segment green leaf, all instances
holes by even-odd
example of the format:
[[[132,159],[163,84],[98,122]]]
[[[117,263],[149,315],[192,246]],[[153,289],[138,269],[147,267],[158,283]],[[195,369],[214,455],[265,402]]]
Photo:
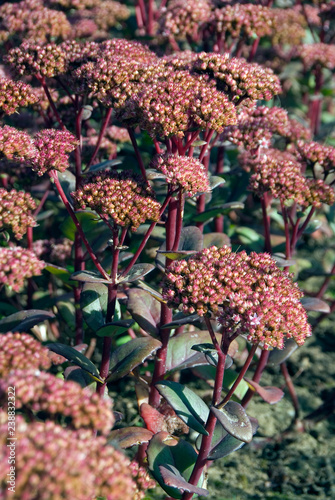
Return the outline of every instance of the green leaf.
[[[330,313],[330,306],[324,301],[318,298],[314,297],[304,297],[300,299],[301,304],[302,304],[306,311],[315,311],[325,313]]]
[[[190,427],[201,434],[208,435],[208,434],[203,425],[207,421],[209,410],[203,400],[192,391],[186,387],[178,383],[171,381],[162,381],[155,384],[156,388],[159,392],[169,403],[181,419]]]
[[[84,388],[92,384],[95,379],[88,372],[77,366],[70,366],[65,369],[64,374],[64,379],[68,381],[73,381],[80,385],[83,389]]]
[[[150,441],[147,449],[148,465],[150,470],[157,481],[167,494],[173,498],[177,499],[181,499],[183,493],[176,487],[166,485],[162,476],[160,469],[161,466],[166,467],[170,465],[176,468],[186,481],[188,482],[197,459],[197,454],[191,444],[183,440],[175,441],[167,432],[158,432]],[[204,476],[202,473],[197,486],[203,486]]]
[[[185,491],[197,494],[197,495],[206,496],[209,494],[208,490],[199,487],[188,483],[178,470],[177,468],[172,465],[162,465],[158,467],[164,481],[165,485],[175,487],[181,491]]]
[[[85,233],[92,233],[96,226],[100,224],[100,220],[95,212],[89,211],[76,211],[75,215]],[[60,226],[60,230],[61,230],[64,236],[73,241],[74,241],[76,232],[76,227],[71,217],[67,216]]]
[[[224,246],[225,245],[231,246],[230,245],[230,239],[227,234],[214,232],[212,233],[208,233],[204,235],[204,248],[208,248],[212,246],[215,246],[219,248]]]
[[[32,310],[25,310],[14,313],[7,317],[0,320],[0,332],[5,333],[11,331],[22,332],[26,331],[30,329],[34,326],[46,320],[49,320],[56,317],[53,313],[47,311],[31,309]]]
[[[209,177],[209,181],[211,190],[213,190],[217,187],[226,183],[225,179],[219,176],[215,175],[210,175]]]
[[[252,439],[252,428],[250,420],[246,413],[245,409],[238,403],[232,401],[228,401],[224,407],[220,409],[213,407],[212,406],[210,410],[215,416],[228,433],[237,439],[244,442],[250,442]]]
[[[129,374],[134,368],[141,364],[150,356],[161,347],[162,343],[157,340],[150,337],[135,338],[119,347],[112,353],[110,364],[110,371],[107,378],[107,382],[118,380]]]
[[[229,213],[230,211],[238,209],[242,209],[244,208],[244,204],[240,202],[229,202],[231,203],[226,203],[216,207],[213,207],[209,210],[203,212],[194,216],[193,219],[196,222],[206,222],[211,219],[220,215],[225,215]]]
[[[71,192],[75,191],[76,187],[76,178],[73,173],[70,172],[70,170],[66,170],[63,172],[58,172],[58,178],[64,192],[64,193],[70,204],[73,204],[73,200],[71,196]]]
[[[188,252],[183,255],[189,255],[192,253],[202,250],[203,246],[203,235],[201,231],[197,227],[193,226],[188,226],[183,228],[181,232],[180,239],[178,247],[177,252]],[[156,264],[161,268],[165,268],[165,259],[162,253],[166,252],[166,242],[164,241],[159,249],[156,259]]]
[[[126,293],[128,297],[127,308],[133,318],[143,330],[152,335],[158,335],[158,326],[160,321],[161,307],[160,303],[155,299],[148,292],[138,288],[131,288]]]
[[[47,264],[47,266],[43,269],[45,270],[56,276],[57,278],[61,279],[64,283],[68,284],[69,280],[70,280],[70,273],[67,269],[51,264]],[[70,283],[69,283],[72,287],[73,285],[74,284]]]
[[[80,304],[85,322],[95,331],[104,326],[107,309],[108,295],[108,288],[103,283],[85,283],[82,289],[80,299]]]
[[[122,162],[121,158],[116,158],[118,159],[106,160],[104,161],[93,165],[89,168],[89,172],[95,172],[105,170],[106,168],[113,167],[122,163]]]
[[[99,337],[113,337],[121,334],[128,330],[134,323],[134,321],[129,319],[125,320],[114,321],[106,324],[96,331],[96,335]]]
[[[75,321],[75,317],[76,313],[74,304],[72,302],[68,301],[57,301],[56,306],[60,315],[67,325],[73,330],[75,329],[76,322]]]
[[[91,271],[77,271],[71,275],[71,280],[76,281],[88,283],[98,283],[111,284],[111,281],[106,279],[101,276],[101,274]]]
[[[280,364],[286,361],[298,347],[298,346],[294,339],[290,338],[291,339],[287,339],[286,337],[284,347],[283,349],[279,349],[275,348],[271,351],[270,351],[268,363],[274,365]]]
[[[115,443],[119,446],[124,449],[129,448],[133,446],[142,444],[150,441],[154,434],[149,430],[145,428],[141,427],[125,427],[127,428],[118,429],[111,431],[109,435],[109,440]]]
[[[47,345],[48,349],[62,356],[73,363],[92,375],[93,375],[96,380],[102,382],[104,381],[100,378],[99,371],[95,365],[85,356],[72,347],[59,343],[52,343]]]
[[[147,274],[151,272],[155,267],[154,265],[150,264],[142,263],[144,264],[135,264],[129,272],[124,276],[120,275],[115,282],[120,283],[127,283],[139,280]]]

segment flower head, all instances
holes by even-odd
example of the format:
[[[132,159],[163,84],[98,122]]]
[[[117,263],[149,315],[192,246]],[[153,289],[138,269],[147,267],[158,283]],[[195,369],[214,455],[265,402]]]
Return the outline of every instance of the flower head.
[[[147,219],[157,221],[159,218],[160,204],[154,199],[153,194],[149,187],[144,182],[142,177],[130,171],[124,171],[120,173],[113,172],[94,175],[89,178],[89,182],[85,183],[76,191],[72,195],[78,207],[85,210],[87,207],[95,211],[103,218],[111,217],[115,224],[121,226],[130,226],[132,231],[136,231],[140,224],[144,223]]]
[[[43,412],[50,419],[58,420],[60,415],[66,417],[70,425],[75,429],[87,429],[100,431],[104,434],[108,434],[114,423],[111,400],[107,399],[101,399],[96,393],[92,393],[90,389],[83,389],[77,383],[70,381],[65,381],[51,374],[37,371],[32,368],[28,370],[23,370],[19,369],[11,371],[7,379],[0,382],[0,398],[5,405],[6,386],[10,385],[14,385],[16,389],[16,409],[28,409],[33,412]]]
[[[65,171],[69,166],[69,162],[68,155],[78,146],[79,142],[74,135],[67,131],[61,131],[53,129],[45,129],[35,135],[34,140],[34,144],[38,152],[37,156],[35,159],[32,167],[34,171],[38,172],[38,175],[43,175],[47,170],[55,169],[61,172]]]
[[[271,16],[273,25],[273,29],[270,37],[274,46],[281,46],[285,45],[296,46],[300,44],[305,36],[305,31],[307,24],[305,17],[299,10],[292,8],[271,8]]]
[[[40,45],[34,42],[23,42],[19,47],[11,49],[5,57],[5,61],[18,75],[35,75],[39,77],[46,77],[51,78],[59,74],[67,72],[67,60],[66,55],[62,48],[54,43],[49,43],[45,45]]]
[[[51,421],[26,423],[21,416],[16,416],[16,483],[15,492],[10,496],[14,500],[28,499],[41,500],[51,499],[56,500],[68,499],[85,500],[102,497],[108,500],[133,500],[136,490],[136,485],[132,478],[132,472],[128,458],[119,451],[108,445],[104,437],[94,437],[86,431],[74,431],[60,426]],[[7,491],[8,485],[8,460],[10,451],[6,436],[7,422],[0,427],[0,486],[3,491]]]
[[[210,187],[207,173],[203,164],[198,160],[191,157],[168,154],[163,155],[157,155],[154,159],[151,165],[154,168],[161,171],[166,177],[167,182],[175,186],[181,187],[189,196],[193,196],[199,193],[205,193],[210,191]]]
[[[172,36],[178,40],[184,40],[189,37],[196,39],[198,32],[202,25],[210,19],[211,11],[211,2],[208,0],[173,0],[169,2],[167,7],[160,18],[160,32],[163,36],[168,37]]]
[[[16,128],[5,125],[4,127],[0,127],[0,158],[5,158],[8,160],[18,162],[26,162],[31,163],[38,154],[38,152],[31,137],[25,132],[17,130]]]
[[[306,44],[301,46],[298,50],[300,56],[306,69],[310,69],[315,67],[317,64],[325,68],[331,69],[331,70],[335,68],[335,45],[323,43],[314,43],[312,44]]]
[[[250,179],[249,189],[253,190],[260,196],[269,191],[274,198],[279,198],[283,204],[293,200],[302,207],[312,206],[319,208],[324,203],[333,204],[334,200],[334,190],[322,180],[308,179],[303,175],[301,170],[302,164],[288,154],[275,150],[269,150],[262,158],[254,160],[254,172]]]
[[[20,240],[26,232],[28,227],[33,227],[37,225],[35,219],[31,214],[31,210],[35,210],[36,206],[35,202],[29,193],[27,193],[13,189],[10,192],[3,188],[0,188],[0,228],[11,228],[16,238]]]
[[[0,285],[6,285],[12,288],[15,292],[19,292],[24,285],[24,279],[40,275],[42,270],[45,266],[45,263],[37,258],[34,252],[20,247],[11,247],[9,248],[0,248]]]
[[[322,167],[325,173],[331,172],[335,170],[335,148],[331,146],[313,141],[306,142],[301,140],[297,142],[296,148],[302,161],[306,162],[308,166],[313,167],[318,164]]]
[[[13,370],[20,369],[20,370],[33,369],[43,369],[47,370],[50,366],[51,362],[48,356],[49,350],[30,335],[25,333],[9,332],[10,333],[0,335],[0,374],[3,379]]]
[[[211,21],[211,25],[214,25],[216,33],[229,33],[231,37],[236,38],[242,36],[250,38],[256,36],[263,37],[272,33],[272,9],[259,5],[254,5],[250,3],[238,3],[240,2],[229,5],[226,5],[222,8],[218,8],[214,10]]]
[[[234,253],[229,247],[225,246],[221,248],[212,247],[201,251],[186,260],[175,261],[168,267],[162,295],[170,307],[182,306],[184,313],[204,315],[209,312],[213,312],[228,334],[245,334],[250,342],[263,344],[264,348],[274,347],[283,348],[284,338],[293,337],[299,345],[303,344],[306,338],[311,335],[311,328],[307,321],[307,315],[299,300],[302,294],[287,272],[281,271],[269,255],[252,253],[248,256],[246,252]]]
[[[13,80],[6,78],[0,78],[0,108],[4,113],[8,115],[12,114],[20,107],[25,107],[31,104],[34,104],[39,101],[31,86],[22,82],[14,82]]]
[[[247,63],[243,58],[229,58],[229,54],[206,53],[202,51],[199,55],[193,66],[193,70],[197,73],[207,75],[215,80],[217,89],[226,93],[235,104],[239,104],[240,100],[249,99],[257,100],[259,99],[268,100],[281,92],[281,86],[278,78],[271,69],[265,68],[256,63]]]

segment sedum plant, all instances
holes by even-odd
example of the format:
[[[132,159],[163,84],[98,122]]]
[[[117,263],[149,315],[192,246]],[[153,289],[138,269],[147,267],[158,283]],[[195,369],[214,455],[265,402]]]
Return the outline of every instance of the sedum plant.
[[[303,239],[318,230],[316,216],[323,218],[333,232],[335,146],[324,131],[323,112],[333,106],[331,87],[334,68],[333,2],[297,3],[286,8],[271,2],[163,1],[116,2],[107,0],[59,1],[24,0],[4,3],[0,8],[0,35],[3,75],[0,79],[0,229],[1,343],[0,362],[0,400],[5,411],[8,386],[16,388],[17,448],[17,487],[13,496],[6,487],[7,447],[1,440],[0,481],[5,497],[32,500],[79,499],[141,499],[158,483],[169,497],[184,500],[209,495],[205,481],[211,464],[251,442],[258,427],[257,419],[247,415],[247,406],[255,394],[269,404],[275,404],[285,395],[280,387],[263,386],[261,378],[270,361],[280,365],[295,408],[295,423],[300,417],[299,403],[285,361],[313,332],[306,312],[313,311],[315,324],[335,309],[331,279],[335,266],[318,281],[316,291],[306,293],[296,265]],[[133,381],[138,417],[135,426],[115,409],[109,391],[117,386],[122,400],[123,381]],[[184,383],[188,373],[205,380],[212,393],[208,402]],[[9,416],[1,410],[0,423],[5,433]],[[300,78],[298,91],[291,76]]]

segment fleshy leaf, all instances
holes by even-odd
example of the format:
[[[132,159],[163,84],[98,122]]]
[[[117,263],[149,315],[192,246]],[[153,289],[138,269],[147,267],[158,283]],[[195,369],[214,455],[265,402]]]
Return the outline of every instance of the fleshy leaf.
[[[315,311],[325,313],[330,313],[330,306],[324,301],[318,298],[314,297],[304,297],[300,299],[301,304],[302,304],[306,311]]]
[[[201,213],[197,214],[192,218],[196,222],[205,222],[217,216],[221,215],[225,215],[229,213],[230,211],[238,209],[242,209],[244,208],[244,204],[240,202],[233,202],[229,203],[223,204],[222,205],[215,207]]]
[[[223,233],[220,233],[214,232],[212,233],[208,233],[204,235],[204,248],[208,248],[212,246],[221,247],[225,245],[230,245],[230,240],[229,236]]]
[[[82,228],[85,233],[87,232],[91,235],[96,227],[100,222],[96,213],[88,210],[84,211],[76,211],[76,217],[80,223]],[[71,217],[67,216],[60,226],[60,229],[65,237],[73,241],[74,241],[76,232],[76,227]],[[75,190],[75,186],[72,190],[73,191]],[[71,203],[73,201],[71,197]]]
[[[93,165],[89,168],[89,172],[94,172],[104,170],[109,167],[113,166],[113,167],[122,163],[122,162],[121,158],[116,158],[118,159],[106,160],[104,161]]]
[[[133,446],[142,444],[150,441],[154,434],[149,430],[145,428],[141,427],[127,427],[125,428],[117,429],[112,431],[109,435],[109,439],[118,444],[121,448],[125,449]]]
[[[85,322],[95,331],[104,326],[107,308],[108,294],[108,288],[103,283],[85,283],[82,289],[80,299],[80,305]]]
[[[197,252],[203,249],[203,235],[201,231],[195,226],[187,226],[182,229],[181,233],[178,247],[177,252]],[[164,241],[159,249],[161,253],[157,253],[156,262],[157,266],[161,268],[165,268],[165,259],[162,253],[166,251],[166,245]]]
[[[53,313],[47,311],[35,309],[25,310],[14,313],[7,317],[0,320],[0,332],[5,333],[11,331],[22,332],[28,330],[39,323],[41,323],[46,320],[49,320],[56,317]]]
[[[176,440],[166,432],[160,432],[152,438],[147,449],[148,465],[151,472],[160,485],[169,496],[176,499],[181,499],[183,494],[178,488],[171,486],[165,484],[160,470],[160,466],[166,467],[170,465],[176,468],[187,482],[188,482],[197,459],[197,454],[192,445],[184,440]],[[197,486],[201,487],[203,485],[204,477],[203,474],[200,478]]]
[[[73,363],[81,368],[95,377],[95,379],[102,382],[97,367],[85,356],[72,347],[63,344],[57,343],[52,343],[47,345],[48,349],[62,356]]]
[[[93,383],[94,379],[92,377],[88,372],[77,366],[69,366],[65,369],[64,374],[64,376],[65,380],[77,382],[82,388],[84,388]]]
[[[170,381],[162,381],[155,384],[156,388],[159,392],[169,403],[175,411],[178,416],[191,428],[200,433],[208,436],[208,434],[203,425],[207,420],[209,409],[202,399],[192,391],[186,387],[176,382]]]
[[[143,330],[152,335],[158,335],[158,325],[160,321],[160,313],[161,307],[160,303],[156,300],[147,292],[138,288],[131,288],[126,292],[128,297],[127,308],[133,318]]]
[[[173,321],[164,325],[164,329],[173,329],[183,325],[192,324],[199,327],[201,322],[201,319],[197,314],[187,315],[181,312],[178,312],[177,314],[173,316]]]
[[[170,251],[163,250],[159,250],[158,249],[157,254],[160,254],[170,259],[171,260],[177,260],[185,258],[196,253],[196,251],[191,251],[193,250],[187,251],[186,250],[180,251],[174,251],[170,250]]]
[[[136,367],[140,364],[152,354],[160,348],[162,344],[157,340],[150,337],[139,338],[133,339],[117,348],[111,355],[110,368],[109,374],[107,378],[107,382],[118,380],[127,375]]]
[[[237,439],[231,435],[226,432],[219,422],[217,422],[214,432],[212,442],[211,450],[208,457],[209,460],[216,460],[224,457],[239,449],[247,443],[244,442]],[[254,435],[258,428],[258,423],[256,419],[250,417],[251,424],[252,428],[252,434]],[[201,436],[199,436],[200,439],[197,440],[197,448],[200,449],[201,442]]]
[[[121,334],[128,330],[134,323],[134,321],[130,319],[126,319],[128,320],[121,320],[115,321],[108,323],[100,328],[96,331],[96,335],[99,337],[113,337]]]
[[[253,390],[266,402],[270,404],[274,404],[281,400],[284,395],[284,392],[280,389],[276,387],[266,386],[263,387],[254,381],[244,377],[245,381],[248,383],[252,390]]]
[[[210,175],[209,177],[209,181],[211,190],[213,190],[217,187],[226,183],[225,179],[219,176],[215,175],[214,176]]]
[[[146,283],[140,280],[137,282],[137,286],[143,290],[144,290],[147,292],[154,298],[161,303],[166,303],[166,301],[162,298],[162,294],[150,286]]]
[[[68,283],[70,278],[70,274],[68,270],[64,268],[51,264],[48,263],[46,267],[43,269],[49,272],[54,275],[65,283]],[[74,286],[73,285],[72,282],[70,285]]]
[[[151,272],[155,267],[154,265],[145,263],[144,264],[140,263],[142,264],[135,264],[129,272],[128,272],[126,276],[122,276],[122,275],[117,278],[117,283],[122,283],[120,282],[126,283],[135,281],[142,278],[143,277],[147,274]]]
[[[98,283],[111,284],[111,281],[104,278],[98,273],[91,271],[78,271],[74,273],[73,273],[70,278],[72,281],[76,281],[90,283]]]
[[[183,476],[180,473],[177,468],[172,465],[160,465],[159,468],[161,474],[165,485],[175,487],[182,491],[192,492],[198,495],[205,496],[209,494],[208,490],[198,487],[187,482]]]
[[[291,339],[285,339],[284,349],[279,349],[275,348],[271,351],[270,351],[268,363],[273,365],[280,364],[286,361],[298,347],[298,346],[294,339],[290,338]]]
[[[238,403],[233,401],[229,401],[223,408],[219,409],[211,406],[211,410],[214,414],[218,420],[228,433],[237,439],[244,442],[250,442],[252,439],[252,428],[250,420],[246,413],[245,409]]]
[[[216,350],[213,344],[208,343],[205,343],[201,344],[193,345],[191,349],[199,352],[204,353],[205,357],[209,364],[213,366],[217,366],[218,360],[218,355]],[[230,359],[231,360],[230,367],[232,363],[231,357]],[[229,368],[229,366],[226,367]]]

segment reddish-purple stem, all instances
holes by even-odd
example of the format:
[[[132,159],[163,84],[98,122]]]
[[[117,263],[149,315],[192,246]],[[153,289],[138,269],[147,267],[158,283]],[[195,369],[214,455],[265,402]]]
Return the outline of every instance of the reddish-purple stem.
[[[263,349],[256,368],[255,373],[252,379],[253,381],[258,383],[260,380],[263,372],[267,364],[270,351],[264,350]],[[247,407],[255,392],[255,391],[249,389],[243,399],[241,403],[244,408],[246,408]]]
[[[36,76],[42,86],[48,100],[51,108],[53,111],[54,115],[60,126],[62,130],[66,130],[66,128],[61,119],[54,102],[47,86],[45,82],[45,78],[40,76]]]
[[[207,463],[216,422],[216,418],[212,412],[210,412],[205,428],[208,433],[208,436],[202,436],[201,446],[199,452],[196,463],[189,480],[189,484],[197,485],[205,467],[206,467]],[[216,369],[215,383],[213,392],[212,405],[215,406],[219,403],[221,396],[226,358],[229,347],[229,339],[223,335],[222,344],[222,348],[217,349],[218,355],[218,363]],[[212,340],[215,346],[217,345],[216,337],[211,325],[209,318],[205,318],[206,324]],[[187,492],[185,491],[182,497],[182,500],[191,500],[194,493]]]
[[[112,112],[112,108],[108,108],[106,114],[106,115],[100,129],[99,135],[93,154],[85,170],[88,170],[95,160],[101,145],[102,140],[109,123]]]
[[[180,238],[183,225],[184,205],[185,199],[185,195],[182,190],[182,189],[179,190],[178,199],[177,218],[176,223],[176,227],[175,238],[174,243],[172,249],[173,251],[177,251],[179,246]]]
[[[298,399],[293,382],[290,376],[288,371],[286,362],[282,362],[280,366],[282,374],[283,374],[285,381],[287,387],[295,410],[295,419],[299,418],[300,407]]]
[[[58,174],[56,170],[49,171],[49,176],[54,182],[54,184],[63,203],[75,225],[78,232],[94,264],[97,269],[105,279],[109,279],[108,275],[101,265],[98,259],[94,253],[89,243],[73,210],[72,207],[67,199],[62,187],[58,178]]]
[[[223,407],[230,399],[234,393],[237,387],[243,378],[248,369],[256,351],[258,346],[257,344],[253,344],[246,360],[237,378],[232,386],[223,400],[217,407],[219,409]]]
[[[270,202],[268,195],[268,193],[264,193],[263,197],[261,199],[263,222],[264,229],[265,243],[264,247],[265,251],[271,254],[272,250],[271,240],[270,233],[270,218],[267,212]]]

